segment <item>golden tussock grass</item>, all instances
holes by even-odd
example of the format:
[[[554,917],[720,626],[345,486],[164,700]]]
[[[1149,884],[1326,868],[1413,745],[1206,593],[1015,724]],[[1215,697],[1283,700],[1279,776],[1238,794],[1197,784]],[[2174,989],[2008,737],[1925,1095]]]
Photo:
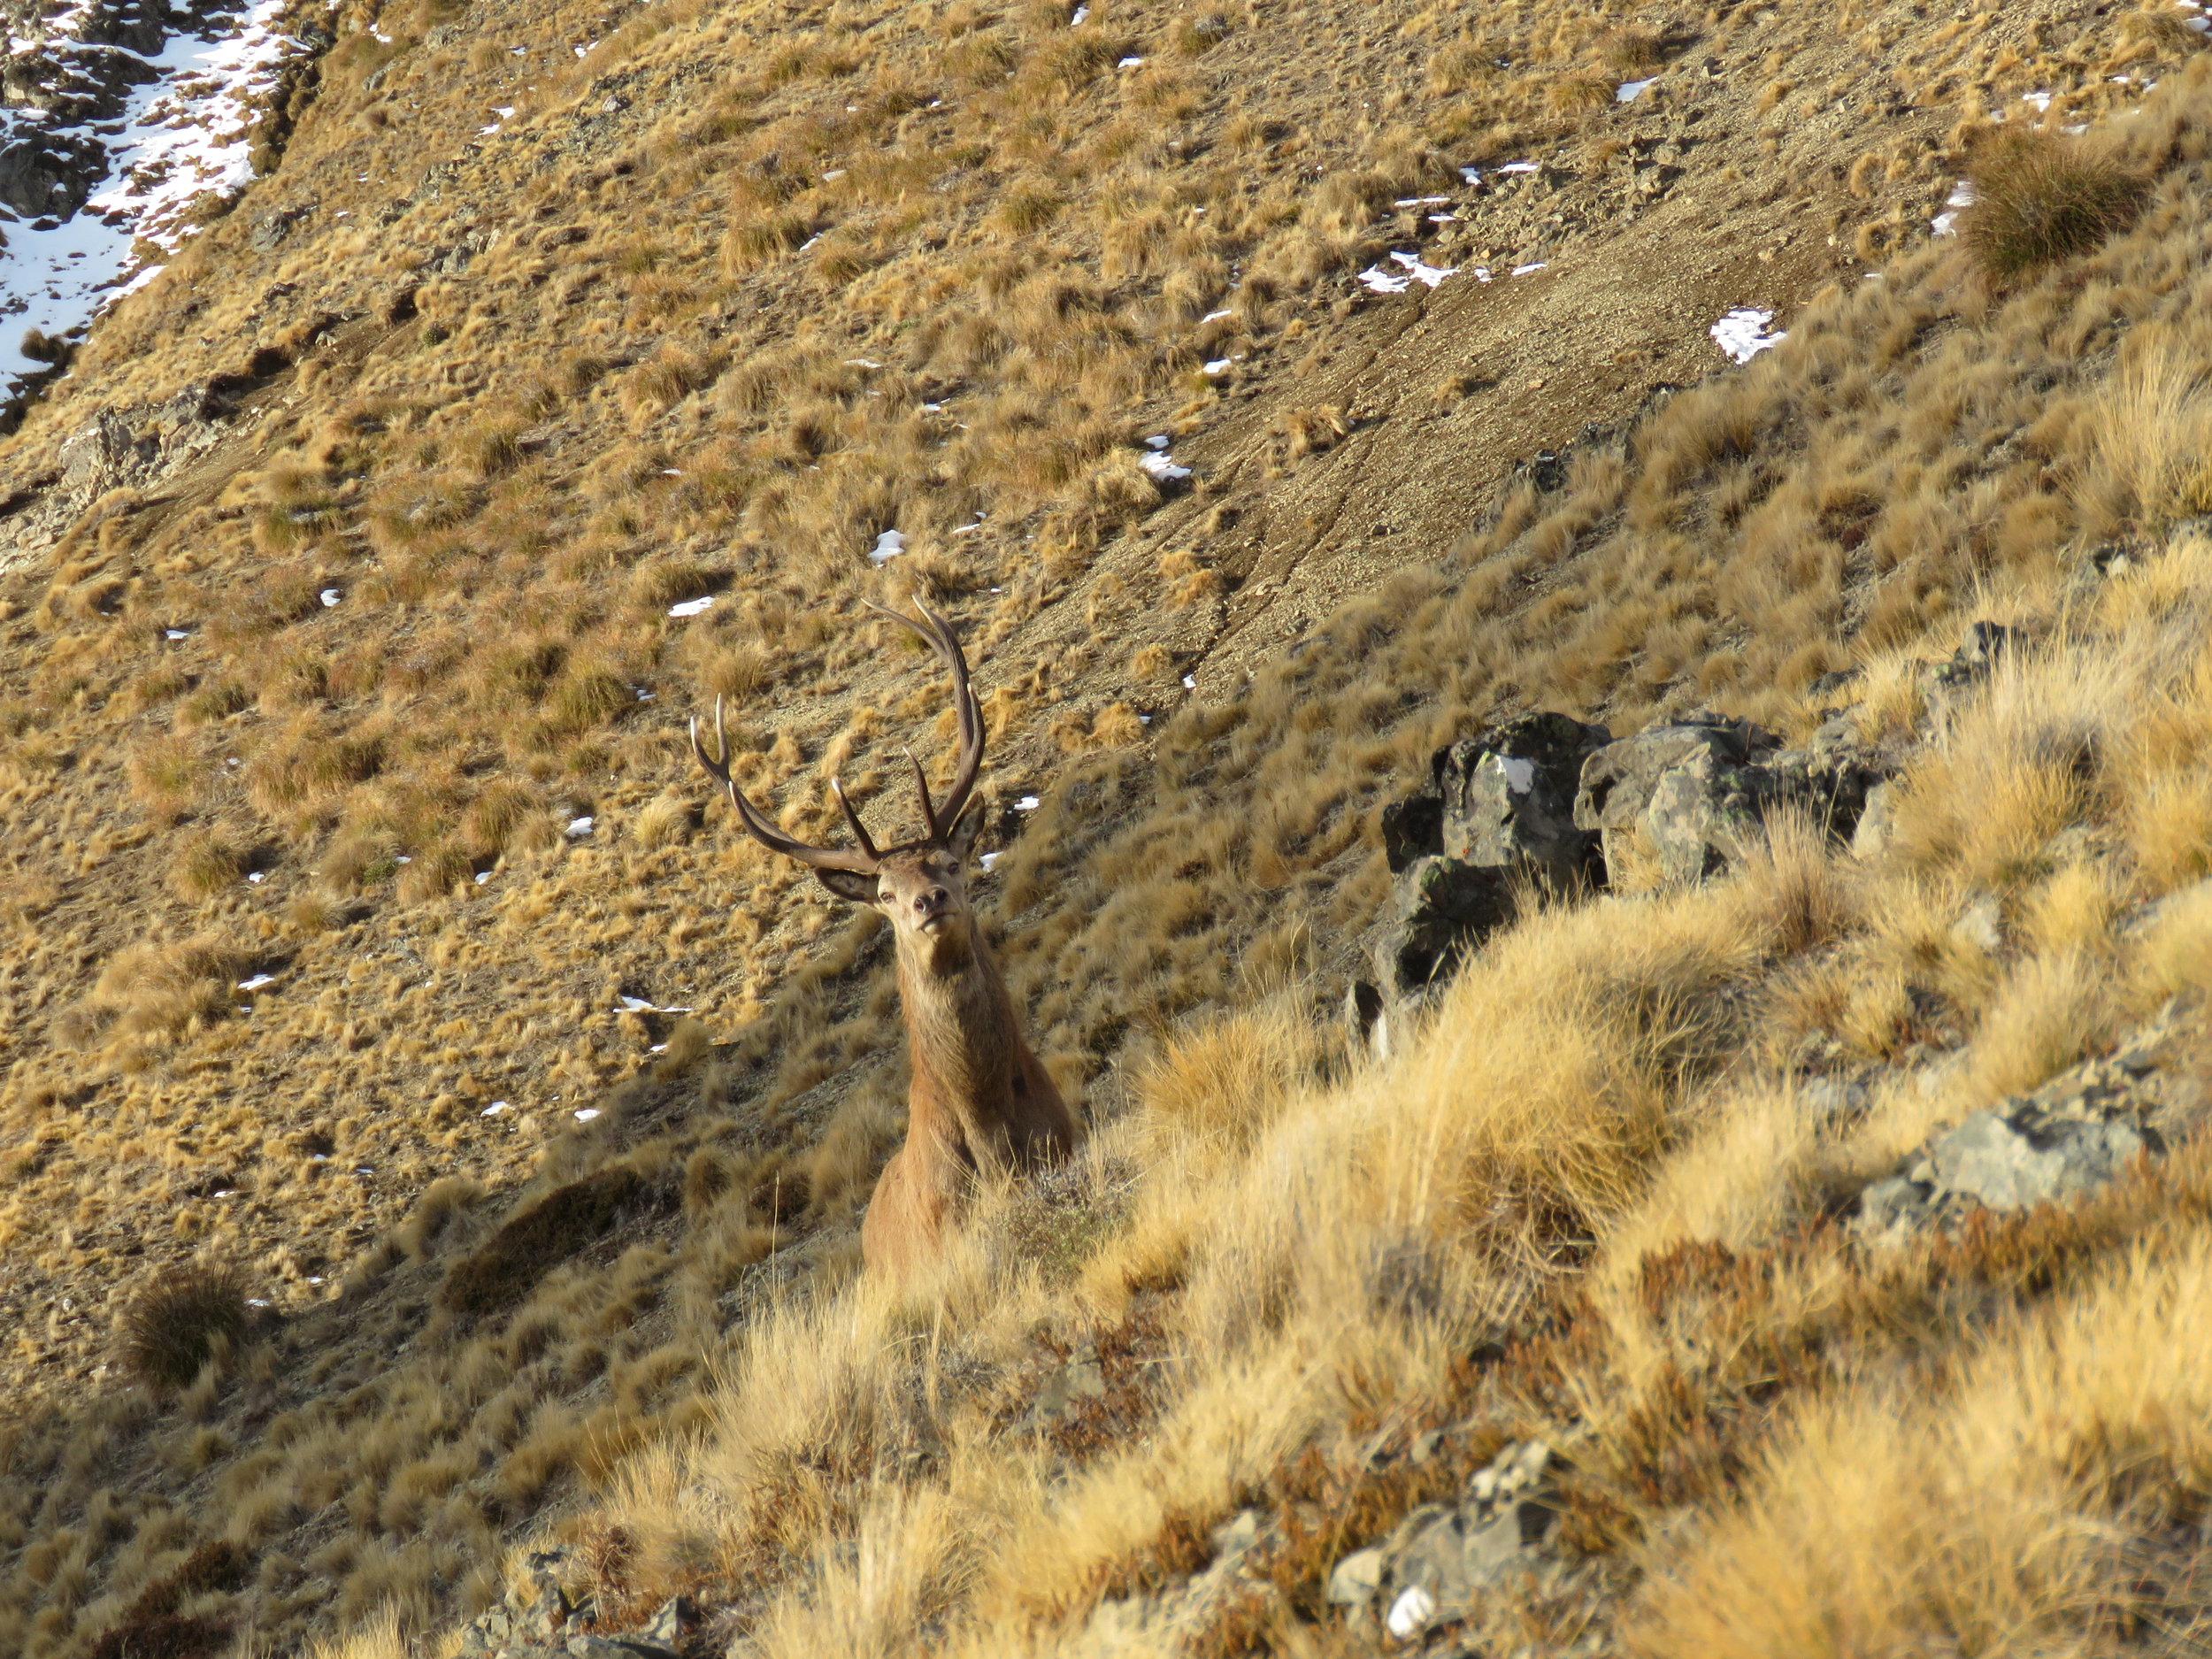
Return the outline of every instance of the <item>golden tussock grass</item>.
[[[1422,521],[1435,568],[1362,561],[1318,580],[1302,649],[1270,655],[1263,587],[1310,537],[1250,481],[1277,461],[1298,490],[1495,415],[1491,364],[1448,365],[1453,400],[1373,408],[1328,361],[1391,319],[1336,303],[1402,229],[1397,204],[1525,153],[1567,157],[1671,104],[1612,105],[1613,81],[1676,51],[1536,6],[1455,43],[1455,19],[1386,7],[1356,34],[1133,7],[914,11],[795,41],[752,13],[675,1],[634,17],[563,74],[487,51],[343,48],[286,162],[255,187],[401,218],[365,243],[304,230],[264,261],[234,215],[116,311],[6,453],[35,476],[88,416],[252,368],[217,453],[5,580],[0,776],[10,813],[0,1216],[27,1376],[72,1398],[12,1439],[0,1495],[0,1646],[59,1659],[198,1534],[226,1530],[257,1554],[235,1640],[290,1652],[344,1620],[386,1650],[495,1595],[502,1549],[543,1524],[635,1530],[625,1595],[736,1587],[780,1649],[1020,1651],[1202,1561],[1207,1525],[1247,1502],[1340,1504],[1338,1524],[1279,1559],[1294,1623],[1330,1551],[1383,1531],[1424,1488],[1364,1466],[1373,1436],[1467,1419],[1593,1446],[1574,1524],[1615,1564],[1742,1476],[1770,1418],[1741,1309],[1694,1341],[1565,1314],[1594,1265],[1634,1304],[1759,1276],[1678,1248],[1799,1226],[1936,1120],[2098,1043],[2205,972],[2193,896],[2130,934],[2134,906],[2200,877],[2198,577],[2153,559],[2070,611],[2053,601],[2101,539],[2143,535],[2189,500],[2155,419],[2108,419],[2121,338],[2169,339],[2183,409],[2201,354],[2202,75],[2175,66],[2122,148],[2154,194],[2128,227],[1996,293],[1928,250],[1805,304],[1782,348],[1580,446],[1567,486]],[[1917,667],[1994,595],[2054,640],[2054,657],[1955,710],[1904,802],[1901,851],[1863,871],[1784,826],[1735,884],[1532,918],[1382,1063],[1347,1055],[1322,1023],[1386,887],[1369,825],[1440,740],[1533,703],[1634,727],[1706,703],[1807,732],[1811,674],[1864,661],[1869,735],[1903,732],[1929,710]],[[1062,1187],[999,1195],[939,1282],[905,1299],[853,1279],[852,1217],[896,1130],[896,1026],[879,940],[747,842],[686,772],[681,712],[733,697],[741,779],[792,828],[836,833],[822,771],[887,779],[942,710],[935,679],[853,624],[859,598],[927,591],[953,605],[990,703],[1005,854],[984,891],[1041,1051],[1099,1124],[1098,1152]],[[279,1336],[157,1409],[95,1386],[123,1297],[170,1262],[219,1248],[286,1313]],[[1810,1069],[1971,1052],[1940,1091],[1878,1091],[1863,1133],[1807,1123]],[[1956,144],[1919,134],[1857,178],[1893,237],[1955,177]],[[433,190],[393,193],[442,120],[467,145],[488,102],[522,106]],[[1029,1417],[1044,1373],[1090,1346],[1108,1393],[1047,1424]],[[297,367],[252,366],[313,304],[357,319]],[[1755,98],[1767,23],[1721,19],[1709,46]],[[1560,1335],[1502,1406],[1473,1354]],[[1209,467],[1192,490],[1161,489],[1137,458],[1161,431]],[[1758,185],[1825,191],[1831,151],[1811,142]],[[1970,29],[1931,46],[1948,74],[1981,50]],[[1235,476],[1223,458],[1248,419],[1256,461]],[[879,573],[867,555],[895,526],[910,549]]]

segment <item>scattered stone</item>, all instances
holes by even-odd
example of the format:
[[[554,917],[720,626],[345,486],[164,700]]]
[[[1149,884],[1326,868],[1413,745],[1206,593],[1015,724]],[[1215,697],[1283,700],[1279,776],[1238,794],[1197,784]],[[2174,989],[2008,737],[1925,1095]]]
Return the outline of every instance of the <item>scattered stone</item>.
[[[1403,1641],[1434,1625],[1468,1617],[1480,1593],[1515,1571],[1534,1564],[1556,1523],[1558,1509],[1548,1474],[1553,1457],[1544,1442],[1532,1440],[1506,1447],[1491,1463],[1471,1478],[1457,1504],[1425,1503],[1407,1515],[1382,1544],[1354,1552],[1338,1562],[1326,1578],[1325,1599],[1356,1617],[1379,1601],[1386,1630]]]
[[[1326,1600],[1334,1606],[1363,1607],[1371,1601],[1379,1587],[1386,1560],[1381,1548],[1369,1548],[1354,1552],[1339,1562],[1330,1573],[1325,1590]]]
[[[2074,1067],[2031,1094],[1980,1111],[1932,1136],[1893,1173],[1862,1191],[1854,1226],[1870,1240],[1893,1241],[1927,1225],[1955,1225],[1978,1209],[2016,1213],[2046,1202],[2071,1202],[2108,1185],[2138,1156],[2158,1156],[2197,1125],[2204,1107],[2204,1087],[2194,1078],[2160,1067],[2157,1054],[2167,1027],[2162,1022],[2116,1055]]]
[[[1962,642],[1951,658],[1928,672],[1932,687],[1955,692],[1979,682],[2008,655],[2028,643],[2024,631],[1985,620],[1978,620],[1969,626]]]
[[[1849,842],[1851,855],[1862,861],[1871,861],[1885,854],[1895,838],[1896,811],[1899,786],[1894,780],[1883,780],[1871,786],[1865,795],[1862,810]]]
[[[1061,1417],[1087,1400],[1102,1398],[1108,1391],[1103,1371],[1094,1349],[1085,1348],[1048,1373],[1038,1391],[1033,1409],[1041,1420]]]

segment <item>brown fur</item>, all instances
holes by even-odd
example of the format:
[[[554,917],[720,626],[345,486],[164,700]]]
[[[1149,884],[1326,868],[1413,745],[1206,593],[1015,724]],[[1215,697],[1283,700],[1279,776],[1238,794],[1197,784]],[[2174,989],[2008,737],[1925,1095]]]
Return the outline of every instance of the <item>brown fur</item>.
[[[978,1178],[1048,1166],[1064,1158],[1079,1143],[1080,1129],[1046,1071],[1028,1046],[1001,972],[972,912],[962,868],[979,815],[971,813],[943,843],[926,842],[887,853],[874,879],[825,871],[822,877],[841,895],[876,903],[895,928],[900,987],[911,1066],[907,1139],[879,1177],[863,1225],[863,1254],[870,1269],[902,1275],[933,1256]]]

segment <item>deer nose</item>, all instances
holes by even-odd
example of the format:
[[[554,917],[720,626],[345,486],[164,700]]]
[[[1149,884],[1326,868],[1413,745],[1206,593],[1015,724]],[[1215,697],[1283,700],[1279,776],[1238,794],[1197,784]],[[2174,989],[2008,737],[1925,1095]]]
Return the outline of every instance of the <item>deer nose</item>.
[[[949,896],[948,890],[941,887],[935,887],[917,896],[913,902],[917,911],[926,915],[944,908],[949,902]]]

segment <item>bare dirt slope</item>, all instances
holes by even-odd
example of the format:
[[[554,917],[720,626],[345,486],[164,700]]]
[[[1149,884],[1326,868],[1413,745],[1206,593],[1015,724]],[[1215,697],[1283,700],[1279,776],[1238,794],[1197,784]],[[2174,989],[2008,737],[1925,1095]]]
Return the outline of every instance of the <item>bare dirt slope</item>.
[[[858,599],[928,594],[959,620],[987,695],[1004,862],[991,886],[1041,1049],[1102,1124],[1122,1110],[1124,1063],[1195,1016],[1302,975],[1328,1001],[1384,887],[1369,810],[1465,724],[1540,703],[1632,726],[1704,703],[1793,718],[1814,675],[1912,639],[1999,573],[2043,571],[2139,521],[2140,503],[2073,488],[2122,329],[2185,303],[2199,206],[2179,17],[2043,4],[1943,20],[1903,6],[1728,8],[1703,17],[1375,5],[1281,8],[705,5],[347,8],[280,166],[108,319],[0,455],[0,778],[6,797],[0,1229],[20,1422],[0,1504],[0,1627],[27,1654],[83,1651],[206,1539],[246,1552],[205,1617],[282,1642],[391,1601],[421,1620],[492,1596],[501,1546],[703,1410],[695,1388],[764,1287],[847,1271],[856,1210],[898,1129],[894,1008],[880,938],[731,833],[688,766],[680,717],[720,694],[733,701],[743,780],[805,833],[829,833],[828,774],[870,794],[949,726],[935,676],[860,614]],[[1925,234],[1998,118],[2114,134],[2162,190],[2136,242],[2001,310]],[[165,1267],[228,1261],[270,1314],[250,1375],[162,1402],[119,1376],[120,1316]],[[442,1289],[507,1216],[556,1193],[563,1207],[480,1306]],[[1728,369],[1707,329],[1746,303],[1796,334],[1790,368]],[[1456,274],[1384,296],[1359,280],[1397,251]]]

